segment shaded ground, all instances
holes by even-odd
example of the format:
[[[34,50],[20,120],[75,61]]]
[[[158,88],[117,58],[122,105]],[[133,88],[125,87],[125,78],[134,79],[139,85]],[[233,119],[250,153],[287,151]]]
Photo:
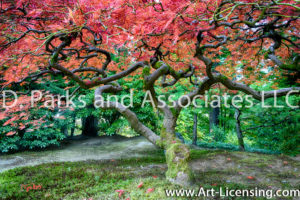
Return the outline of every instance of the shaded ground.
[[[114,159],[140,157],[147,155],[147,150],[154,150],[157,148],[142,137],[128,138],[123,137],[119,136],[109,137],[103,136],[105,137],[91,138],[90,139],[75,141],[77,140],[72,141],[60,148],[56,148],[51,150],[39,151],[29,151],[17,153],[9,155],[0,155],[0,172],[17,167],[24,166],[36,165],[44,163],[54,162],[77,161],[93,160]]]
[[[36,153],[36,163],[38,160],[39,154],[43,154],[42,159],[51,158],[70,159],[66,156],[56,156],[54,154],[67,152],[69,156],[74,155],[72,159],[92,159],[93,154],[107,154],[95,158],[100,160],[94,161],[90,160],[77,162],[65,162],[44,164],[33,167],[26,167],[13,169],[0,174],[0,199],[73,199],[114,200],[131,198],[131,200],[182,199],[192,199],[184,197],[177,198],[173,197],[167,198],[165,193],[165,189],[182,189],[181,187],[169,184],[165,179],[164,175],[167,169],[163,152],[141,138],[136,138],[132,140],[125,140],[121,139],[116,145],[109,140],[103,145],[95,141],[89,140],[69,145],[66,149],[62,149]],[[254,188],[274,190],[281,189],[300,189],[300,166],[299,157],[293,158],[279,155],[268,155],[252,153],[238,152],[231,152],[220,150],[214,150],[194,149],[191,153],[192,159],[190,163],[195,173],[195,185],[187,189],[194,189],[197,193],[200,186],[209,189],[213,188],[217,190],[221,187],[232,189],[254,189]],[[32,190],[27,192],[19,188],[23,184],[31,184],[33,183],[42,185],[42,190]],[[34,152],[28,152],[24,154],[15,154],[10,156],[33,156]],[[196,199],[222,199],[219,197],[197,197]],[[119,197],[116,190],[124,190],[124,194]],[[252,199],[242,197],[230,199]],[[153,188],[153,192],[147,193],[147,190]],[[137,187],[141,182],[143,183],[141,188]],[[298,200],[298,197],[288,199]],[[4,157],[9,160],[9,155]],[[264,198],[251,198],[254,199],[266,199]],[[86,150],[80,151],[81,147]],[[111,146],[106,148],[101,146]],[[84,144],[89,147],[83,147]]]
[[[215,183],[221,182],[231,184],[231,183],[235,184],[250,185],[254,187],[266,187],[274,190],[281,189],[285,187],[289,188],[300,189],[300,166],[299,157],[293,158],[281,155],[270,155],[241,152],[234,152],[218,151],[216,152],[210,152],[200,158],[191,161],[191,165],[193,170],[201,175],[205,179],[209,179],[212,181],[219,180]]]

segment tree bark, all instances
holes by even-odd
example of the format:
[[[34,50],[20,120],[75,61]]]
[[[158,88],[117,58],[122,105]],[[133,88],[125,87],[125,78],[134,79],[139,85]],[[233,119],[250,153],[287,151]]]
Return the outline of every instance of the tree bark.
[[[213,107],[211,107],[211,110],[209,114],[210,128],[210,134],[211,132],[214,136],[215,133],[213,133],[213,128],[215,127],[219,127],[219,119],[220,111],[220,107],[215,107],[217,106],[217,102],[213,102]],[[218,137],[217,139],[215,135],[214,137],[215,141],[217,141]]]
[[[244,145],[243,136],[240,124],[240,117],[241,113],[239,109],[237,107],[235,111],[236,127],[236,131],[239,144],[240,150],[244,151],[245,149]]]
[[[219,126],[219,120],[220,108],[218,107],[212,107],[210,113],[210,128],[212,131],[212,127],[215,126]],[[217,106],[216,105],[217,102],[214,102],[213,105],[213,106]]]
[[[194,120],[193,131],[193,144],[196,145],[197,145],[197,115],[195,112],[194,116]]]
[[[167,180],[175,184],[183,186],[189,186],[193,183],[194,177],[189,165],[190,153],[189,148],[178,139],[175,135],[175,128],[177,117],[165,115],[164,124],[161,133],[161,140],[162,142],[161,146],[165,149],[166,160],[168,168],[166,175]]]

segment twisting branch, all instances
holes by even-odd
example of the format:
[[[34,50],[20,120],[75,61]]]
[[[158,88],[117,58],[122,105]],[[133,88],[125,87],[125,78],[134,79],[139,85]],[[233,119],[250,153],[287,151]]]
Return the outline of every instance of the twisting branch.
[[[16,43],[22,39],[30,33],[32,32],[34,33],[43,34],[48,32],[45,31],[33,29],[29,29],[28,27],[28,30],[22,34],[22,35],[15,39],[7,43],[0,46],[1,47],[0,51],[4,50],[5,49],[11,45],[12,44]]]
[[[111,61],[111,56],[109,52],[105,50],[97,48],[93,46],[94,47],[90,46],[88,51],[92,52],[94,51],[98,53],[102,54],[106,56],[106,61],[103,63],[102,68],[103,71],[106,70],[107,67]]]
[[[210,77],[206,77],[200,82],[202,83],[198,83],[198,87],[196,87],[196,89],[184,96],[186,97],[182,98],[184,97],[178,98],[180,99],[175,102],[175,108],[179,113],[181,109],[189,103],[189,101],[193,100],[194,98],[198,98],[195,96],[200,95],[202,95],[206,92],[204,91],[208,91],[212,85],[216,83],[217,82],[213,79],[208,78]]]
[[[108,77],[105,71],[107,67],[111,61],[111,56],[109,52],[105,50],[100,49],[96,47],[86,43],[87,47],[80,50],[85,50],[90,53],[93,53],[86,56],[80,56],[79,50],[75,51],[78,55],[77,58],[83,59],[78,68],[76,69],[70,70],[62,66],[59,62],[66,59],[68,57],[62,51],[72,51],[74,52],[74,48],[65,48],[71,45],[72,41],[72,37],[76,37],[78,35],[74,33],[73,35],[60,34],[50,37],[46,42],[46,51],[53,53],[49,61],[49,68],[53,68],[62,72],[62,73],[78,83],[82,87],[88,89],[99,85],[106,84],[124,77],[135,71],[139,68],[147,65],[147,62],[139,62],[133,65],[126,70],[112,76]],[[83,67],[86,62],[90,59],[97,56],[97,53],[104,54],[106,57],[106,61],[102,64],[102,69],[98,69],[93,67]],[[81,72],[87,72],[85,71],[96,72],[102,75],[102,77],[95,77],[90,81],[86,82],[76,75],[76,73]],[[59,38],[62,42],[55,48],[51,43],[55,38]],[[60,58],[59,55],[63,55]],[[52,46],[52,48],[49,47]]]
[[[157,97],[154,87],[155,82],[162,76],[164,76],[168,74],[169,72],[169,66],[162,62],[160,63],[158,64],[161,64],[161,65],[158,69],[157,67],[158,63],[154,61],[153,62],[153,59],[151,63],[154,68],[157,68],[151,75],[150,72],[150,68],[149,66],[146,66],[144,70],[147,71],[148,69],[148,72],[146,73],[145,71],[144,76],[144,85],[145,89],[149,91],[154,101],[155,107],[165,114],[165,116],[170,117],[170,118],[174,116],[173,115],[169,107],[163,103],[158,100]]]
[[[151,58],[151,62],[150,60],[151,66],[155,69],[156,69],[155,73],[153,73],[151,82],[155,81],[156,80],[162,76],[162,80],[161,85],[163,87],[167,87],[175,85],[180,79],[184,78],[188,78],[194,75],[195,71],[195,67],[191,64],[188,66],[190,67],[185,70],[179,70],[178,72],[176,71],[170,66],[164,62],[158,60],[158,57]],[[170,82],[166,82],[166,76],[168,75],[172,76],[173,80]]]
[[[95,92],[95,106],[104,109],[115,109],[123,115],[128,121],[133,129],[138,133],[142,135],[155,145],[157,145],[157,141],[161,138],[157,135],[150,129],[140,122],[135,113],[123,105],[117,102],[108,102],[103,100],[103,96],[102,95],[104,92],[109,93],[114,93],[122,90],[121,86],[105,85],[97,88]]]
[[[276,95],[278,97],[286,95],[290,92],[294,90],[293,95],[300,94],[300,87],[295,87],[285,88],[277,90],[268,91],[264,92],[257,91],[246,85],[241,83],[235,82],[223,75],[218,73],[218,74],[215,75],[215,79],[216,81],[221,83],[229,89],[234,90],[238,90],[250,95],[251,95],[256,99],[261,101],[263,99],[272,98]]]

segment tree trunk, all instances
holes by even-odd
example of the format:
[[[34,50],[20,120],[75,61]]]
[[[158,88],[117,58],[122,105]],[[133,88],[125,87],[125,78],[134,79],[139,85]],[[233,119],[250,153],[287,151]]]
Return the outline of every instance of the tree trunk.
[[[223,113],[223,122],[222,126],[223,124],[223,130],[225,134],[226,131],[226,120],[227,122],[226,116],[226,112],[227,108],[224,106]]]
[[[71,132],[70,137],[73,137],[74,135],[76,124],[76,118],[74,115],[73,119],[72,124],[73,122],[73,127],[71,128]]]
[[[218,103],[217,102],[213,102],[213,107],[211,107],[211,110],[209,115],[210,125],[210,134],[212,134],[214,138],[215,141],[219,141],[218,134],[213,131],[214,129],[214,127],[219,127],[219,119],[220,111],[220,107],[216,107]]]
[[[242,131],[240,125],[240,117],[241,113],[239,109],[237,107],[235,111],[236,127],[236,131],[239,144],[240,150],[244,151],[245,149],[244,144]]]
[[[184,186],[190,186],[193,182],[193,174],[191,170],[188,162],[190,157],[190,150],[185,144],[181,143],[179,139],[175,135],[175,128],[178,115],[179,115],[180,109],[177,110],[175,114],[168,108],[163,109],[164,116],[163,127],[162,125],[160,136],[156,135],[153,131],[140,122],[135,113],[126,107],[120,104],[113,102],[108,103],[100,98],[103,92],[109,91],[112,92],[122,89],[116,86],[109,85],[105,85],[96,89],[95,93],[95,97],[96,107],[100,107],[103,109],[115,109],[119,111],[128,121],[132,128],[138,133],[142,135],[148,139],[152,143],[165,150],[166,161],[167,163],[168,169],[166,173],[166,178],[172,183]]]
[[[167,115],[164,120],[164,125],[161,132],[161,146],[166,150],[165,152],[168,169],[166,173],[166,178],[172,183],[184,186],[190,186],[193,182],[193,174],[191,170],[189,165],[190,151],[188,147],[184,144],[175,136],[175,132],[176,118],[172,116],[168,118]]]
[[[194,120],[193,131],[193,144],[196,145],[197,145],[197,115],[195,112],[194,116]]]
[[[218,126],[217,127],[219,126],[219,121],[220,107],[216,107],[214,106],[217,106],[217,102],[213,102],[213,105],[214,107],[212,107],[210,113],[209,113],[210,129],[210,134],[212,131],[214,126]]]

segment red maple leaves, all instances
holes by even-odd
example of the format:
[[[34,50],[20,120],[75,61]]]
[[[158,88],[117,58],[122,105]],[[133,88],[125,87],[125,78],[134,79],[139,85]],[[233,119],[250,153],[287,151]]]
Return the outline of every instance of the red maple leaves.
[[[111,62],[106,69],[110,71],[119,72],[127,68],[128,64],[138,60],[149,61],[158,45],[164,55],[163,60],[176,70],[186,69],[190,64],[194,65],[198,75],[205,75],[204,65],[199,59],[195,58],[195,45],[199,31],[203,31],[203,37],[200,45],[216,45],[223,39],[219,38],[224,34],[228,39],[224,45],[204,51],[204,55],[210,57],[217,65],[216,70],[231,78],[237,75],[244,77],[243,83],[250,84],[257,79],[257,74],[266,78],[272,74],[261,75],[260,71],[263,64],[268,67],[273,66],[272,75],[280,76],[280,72],[268,58],[268,49],[273,43],[272,38],[266,38],[262,41],[253,39],[260,37],[263,32],[258,30],[258,24],[262,25],[276,19],[277,15],[282,16],[276,22],[278,26],[284,27],[280,34],[287,38],[299,37],[298,24],[295,19],[297,4],[293,0],[277,1],[263,1],[245,0],[229,2],[222,7],[222,1],[208,0],[203,1],[171,0],[158,1],[150,0],[116,0],[112,1],[100,0],[80,0],[76,1],[70,0],[63,1],[47,0],[42,1],[38,0],[19,0],[2,2],[0,24],[1,33],[0,38],[0,68],[2,79],[1,86],[9,86],[13,82],[17,82],[32,74],[36,74],[47,68],[52,54],[47,49],[55,49],[61,42],[61,35],[71,36],[71,42],[68,46],[69,49],[81,49],[86,43],[93,44],[93,38],[96,34],[99,40],[96,46],[113,54],[124,57],[122,61],[123,68],[119,68],[119,63]],[[68,70],[73,70],[79,66],[83,67],[87,66],[100,69],[104,60],[103,56],[97,55],[82,64],[84,56],[88,55],[89,51],[82,51],[78,53],[66,56],[67,52],[63,52],[58,56],[67,58],[59,63]],[[285,61],[293,53],[299,53],[299,49],[291,45],[287,47],[283,45],[277,50],[276,55]],[[88,85],[102,79],[89,79],[91,72],[84,72],[79,75],[87,78],[83,82]],[[230,52],[226,59],[220,60],[220,52],[225,49]],[[268,12],[263,12],[262,8],[273,3],[277,4],[270,7]],[[259,6],[253,10],[253,2],[257,2]],[[238,23],[233,26],[227,26],[226,23]],[[237,69],[239,65],[243,67],[240,73]],[[126,50],[127,54],[122,53],[118,49]],[[85,29],[87,26],[95,35]],[[289,27],[283,26],[288,20]],[[0,113],[0,119],[6,117]],[[48,44],[51,37],[55,38]],[[243,36],[244,40],[237,40]],[[216,26],[217,22],[223,25]],[[259,18],[267,13],[267,16]],[[45,32],[40,35],[39,31]],[[256,25],[251,23],[255,21]]]

